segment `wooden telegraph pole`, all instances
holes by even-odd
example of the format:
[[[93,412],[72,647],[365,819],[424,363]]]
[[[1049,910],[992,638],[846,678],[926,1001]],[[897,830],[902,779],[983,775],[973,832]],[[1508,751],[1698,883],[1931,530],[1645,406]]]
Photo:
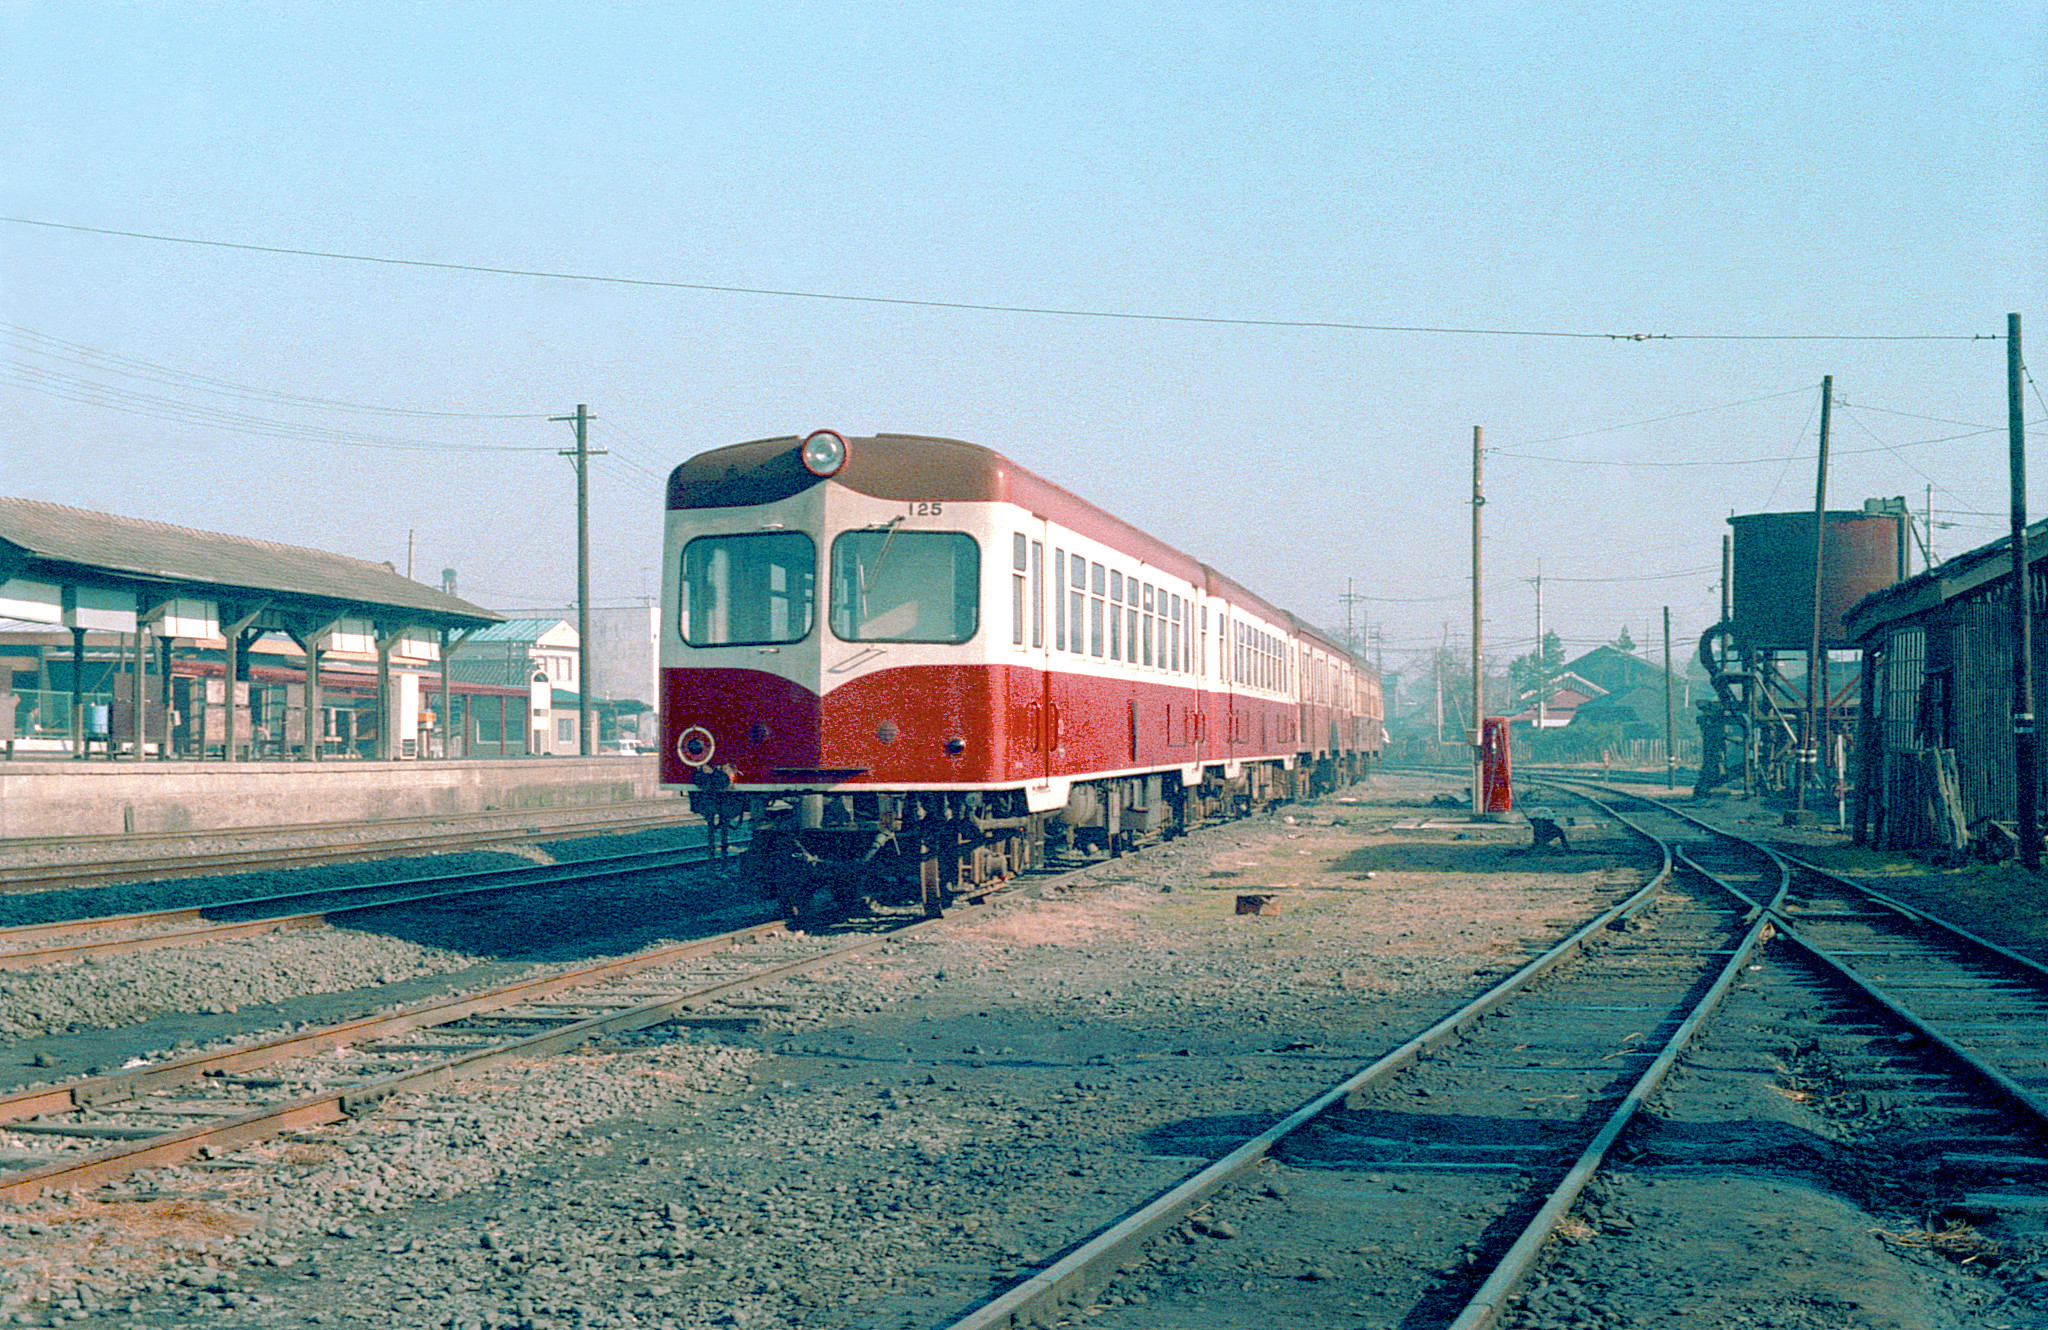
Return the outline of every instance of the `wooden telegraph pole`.
[[[1482,427],[1475,425],[1473,429],[1472,534],[1471,565],[1472,569],[1471,647],[1472,692],[1471,733],[1473,782],[1472,787],[1473,813],[1476,820],[1484,816],[1482,740],[1484,729],[1482,698],[1483,676],[1481,568],[1481,514],[1485,502],[1482,481]]]
[[[1826,536],[1826,489],[1832,385],[1832,375],[1823,378],[1815,507],[1815,535],[1811,638],[1807,666],[1806,690],[1807,696],[1801,749],[1798,756],[1795,811],[1802,813],[1806,810],[1806,793],[1809,779],[1817,775],[1818,754],[1823,742],[1821,731],[1826,688],[1822,666],[1822,615]]]
[[[2008,314],[2008,399],[2011,524],[2012,618],[2014,644],[2014,687],[2012,709],[2021,862],[2031,871],[2039,872],[2042,866],[2038,812],[2039,780],[2038,749],[2034,722],[2030,584],[2026,532],[2023,376],[2020,314]]]
[[[1666,743],[1667,789],[1675,788],[1675,773],[1677,766],[1677,756],[1674,725],[1670,606],[1663,606],[1664,691]]]
[[[594,751],[589,684],[590,678],[588,458],[605,455],[603,449],[593,453],[587,446],[587,425],[590,418],[585,404],[578,404],[574,416],[550,418],[556,422],[574,422],[577,443],[576,449],[561,451],[558,455],[574,458],[577,481],[578,609],[578,726],[580,755],[589,756]]]

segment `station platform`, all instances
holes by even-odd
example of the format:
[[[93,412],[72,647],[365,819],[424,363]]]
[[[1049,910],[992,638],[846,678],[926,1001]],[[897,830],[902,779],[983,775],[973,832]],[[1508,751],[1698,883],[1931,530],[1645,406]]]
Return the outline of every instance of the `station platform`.
[[[154,832],[176,832],[328,822],[358,823],[405,817],[585,806],[657,797],[662,793],[655,756],[643,755],[411,761],[199,762],[28,760],[0,763],[0,839]]]

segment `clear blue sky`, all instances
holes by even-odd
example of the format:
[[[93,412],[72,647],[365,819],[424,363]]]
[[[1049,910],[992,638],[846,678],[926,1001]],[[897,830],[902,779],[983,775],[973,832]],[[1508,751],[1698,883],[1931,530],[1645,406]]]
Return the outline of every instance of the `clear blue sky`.
[[[2048,11],[2029,0],[1955,4],[1215,4],[126,5],[0,1],[0,211],[12,218],[285,249],[788,292],[1099,312],[1479,331],[1409,332],[1027,314],[572,281],[301,257],[0,223],[0,310],[9,329],[0,492],[392,560],[430,582],[454,566],[464,596],[506,611],[574,598],[573,483],[561,413],[593,410],[594,601],[628,603],[658,588],[660,479],[682,457],[733,441],[824,427],[944,434],[992,445],[1307,615],[1334,624],[1353,578],[1397,665],[1407,650],[1467,636],[1471,427],[1485,426],[1489,654],[1529,650],[1539,567],[1547,626],[1586,646],[1628,629],[1648,645],[1665,604],[1688,642],[1713,616],[1726,515],[1811,506],[1820,378],[1836,376],[1831,507],[1897,494],[1934,509],[1937,556],[1997,539],[2007,527],[2003,341],[1786,340],[1781,335],[1994,336],[2014,310],[2048,348]],[[2031,514],[2048,514],[2048,462],[2033,459]],[[1490,333],[1672,334],[1674,341]]]

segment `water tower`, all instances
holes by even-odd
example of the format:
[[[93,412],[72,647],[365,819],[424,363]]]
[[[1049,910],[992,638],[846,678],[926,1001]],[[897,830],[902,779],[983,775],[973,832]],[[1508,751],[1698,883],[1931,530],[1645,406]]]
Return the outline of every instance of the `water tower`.
[[[1745,791],[1785,791],[1795,786],[1809,715],[1815,720],[1811,743],[1823,789],[1846,746],[1853,744],[1858,707],[1858,652],[1846,629],[1844,617],[1863,597],[1905,578],[1910,519],[1903,499],[1870,500],[1859,510],[1826,512],[1816,580],[1815,514],[1810,511],[1731,515],[1723,620],[1701,636],[1700,657],[1714,688],[1714,700],[1702,706],[1703,757],[1698,792],[1735,778],[1722,753],[1728,738],[1742,740],[1741,776]],[[1818,621],[1819,668],[1809,680],[1808,660]]]

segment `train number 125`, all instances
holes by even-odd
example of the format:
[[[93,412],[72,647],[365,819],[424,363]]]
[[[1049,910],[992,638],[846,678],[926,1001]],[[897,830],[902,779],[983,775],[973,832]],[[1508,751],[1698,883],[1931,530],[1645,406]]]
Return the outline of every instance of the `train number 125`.
[[[918,517],[934,517],[941,516],[943,512],[943,504],[939,502],[912,502],[907,505],[907,515]]]

